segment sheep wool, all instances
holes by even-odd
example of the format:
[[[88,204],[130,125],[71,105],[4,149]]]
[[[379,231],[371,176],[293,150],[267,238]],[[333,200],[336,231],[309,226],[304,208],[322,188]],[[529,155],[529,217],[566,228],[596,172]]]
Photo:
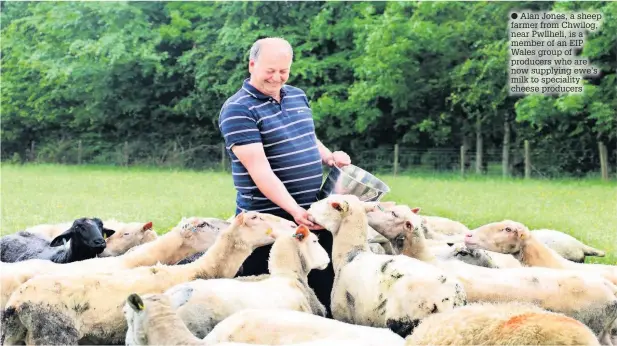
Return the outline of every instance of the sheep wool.
[[[432,315],[424,319],[415,330],[413,334],[406,339],[406,345],[543,345],[600,345],[594,334],[583,324],[576,320],[558,313],[549,312],[536,306],[518,303],[496,304],[483,303],[485,304],[472,304],[452,310]]]

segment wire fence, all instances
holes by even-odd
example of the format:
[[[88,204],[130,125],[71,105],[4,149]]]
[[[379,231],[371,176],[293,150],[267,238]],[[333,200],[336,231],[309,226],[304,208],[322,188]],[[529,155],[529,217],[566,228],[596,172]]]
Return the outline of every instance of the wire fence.
[[[350,153],[352,163],[372,173],[401,175],[410,174],[428,174],[445,173],[463,175],[503,176],[535,178],[588,177],[616,180],[617,176],[617,148],[610,150],[601,142],[596,149],[562,150],[542,150],[531,147],[526,142],[526,146],[510,148],[507,153],[508,163],[504,166],[504,150],[499,148],[483,150],[479,157],[474,148],[440,148],[418,149],[398,146],[377,148]],[[65,140],[57,143],[42,145],[39,149],[33,141],[23,155],[15,154],[3,158],[3,162],[24,163],[55,163],[77,165],[151,166],[166,168],[177,168],[205,170],[231,171],[231,165],[223,144],[209,145],[181,146],[175,142],[162,143],[155,145],[151,143],[127,141],[120,145],[105,147],[98,145],[88,145],[80,141]]]

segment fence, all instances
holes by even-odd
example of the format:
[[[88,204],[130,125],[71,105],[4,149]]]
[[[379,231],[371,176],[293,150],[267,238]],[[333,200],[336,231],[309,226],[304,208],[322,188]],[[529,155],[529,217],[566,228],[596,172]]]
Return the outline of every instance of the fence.
[[[349,153],[353,163],[373,173],[393,175],[446,173],[464,175],[508,176],[530,178],[586,177],[600,177],[604,180],[617,179],[617,149],[610,150],[602,143],[598,143],[598,147],[574,150],[558,150],[546,151],[533,148],[526,140],[522,147],[511,147],[507,154],[507,164],[504,164],[504,149],[485,149],[478,158],[474,148],[440,148],[416,149],[397,145]],[[218,170],[230,171],[230,163],[223,144],[217,145],[201,145],[184,147],[175,142],[157,144],[125,141],[122,145],[105,147],[85,144],[81,141],[65,141],[44,145],[39,149],[33,141],[22,158],[18,153],[8,158],[2,158],[6,161],[73,164],[93,164],[126,166],[133,165]]]

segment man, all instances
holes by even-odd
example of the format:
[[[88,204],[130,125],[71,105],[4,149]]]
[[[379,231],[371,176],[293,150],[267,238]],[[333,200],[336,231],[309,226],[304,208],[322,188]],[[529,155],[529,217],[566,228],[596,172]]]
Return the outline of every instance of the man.
[[[265,38],[255,42],[250,50],[249,65],[250,78],[245,80],[241,88],[223,104],[219,119],[219,126],[232,162],[232,176],[237,193],[236,200],[236,214],[243,210],[259,211],[276,215],[305,225],[319,236],[319,243],[331,254],[333,235],[308,220],[307,208],[315,201],[322,182],[322,163],[341,167],[351,163],[349,156],[341,151],[332,152],[316,138],[312,114],[307,97],[301,89],[285,84],[289,77],[293,58],[292,46],[282,38]],[[330,293],[334,276],[331,263],[324,271],[312,271],[309,275],[309,284],[330,313]],[[256,275],[268,272],[267,261],[271,245],[256,250],[243,264],[242,275]]]

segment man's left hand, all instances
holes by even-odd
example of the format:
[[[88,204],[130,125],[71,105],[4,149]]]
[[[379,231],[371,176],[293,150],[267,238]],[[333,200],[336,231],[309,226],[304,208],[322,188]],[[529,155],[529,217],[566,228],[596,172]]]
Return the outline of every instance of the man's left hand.
[[[349,156],[345,152],[341,151],[334,151],[328,160],[327,163],[330,167],[336,164],[337,167],[343,167],[347,165],[351,164],[351,160]]]

